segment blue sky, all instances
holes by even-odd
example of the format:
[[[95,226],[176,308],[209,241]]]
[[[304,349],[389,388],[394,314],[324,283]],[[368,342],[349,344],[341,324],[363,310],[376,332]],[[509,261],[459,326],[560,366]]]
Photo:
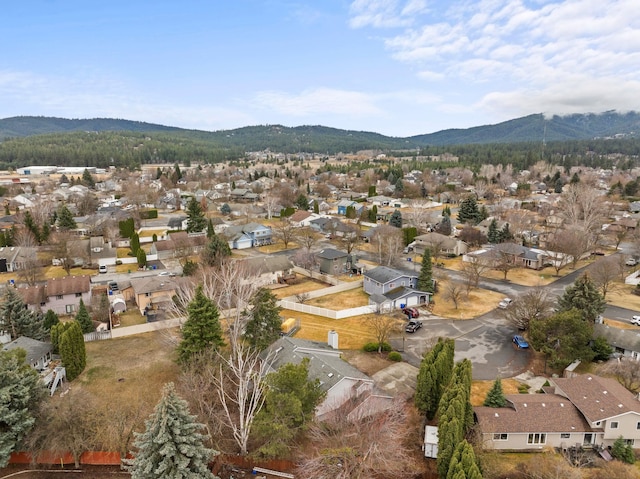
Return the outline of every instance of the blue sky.
[[[640,110],[640,17],[636,0],[458,0],[444,1],[416,0],[263,0],[154,0],[11,0],[2,3],[0,35],[0,118],[21,115],[58,116],[68,118],[114,117],[210,131],[262,124],[317,125],[403,136],[495,123],[533,113],[556,114]]]

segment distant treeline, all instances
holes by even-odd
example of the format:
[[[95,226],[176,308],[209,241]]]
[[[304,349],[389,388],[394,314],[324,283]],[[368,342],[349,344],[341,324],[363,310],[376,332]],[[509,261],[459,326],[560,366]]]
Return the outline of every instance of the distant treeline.
[[[280,130],[276,127],[244,127],[229,134],[188,131],[150,133],[125,131],[81,132],[46,134],[6,140],[0,143],[0,169],[13,169],[23,166],[44,165],[136,168],[143,164],[158,163],[212,163],[243,160],[246,151],[265,151],[288,153],[313,153],[321,157],[342,153],[354,153],[361,150],[375,150],[396,157],[436,156],[448,153],[460,158],[457,165],[475,167],[484,164],[510,164],[519,169],[526,169],[541,160],[567,167],[583,165],[595,167],[628,169],[637,165],[640,154],[640,139],[575,140],[544,143],[534,142],[454,145],[444,146],[423,146],[406,149],[398,145],[407,141],[364,132],[350,132],[322,127],[309,127],[308,136],[300,126],[296,135],[290,135],[292,129]],[[438,166],[452,166],[452,163],[438,163]]]

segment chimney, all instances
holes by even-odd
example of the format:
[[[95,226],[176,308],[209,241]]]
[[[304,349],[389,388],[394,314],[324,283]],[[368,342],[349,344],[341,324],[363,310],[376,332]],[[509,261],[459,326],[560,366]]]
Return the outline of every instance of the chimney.
[[[335,349],[339,349],[338,346],[338,333],[334,330],[330,330],[328,333],[328,344],[331,348]]]

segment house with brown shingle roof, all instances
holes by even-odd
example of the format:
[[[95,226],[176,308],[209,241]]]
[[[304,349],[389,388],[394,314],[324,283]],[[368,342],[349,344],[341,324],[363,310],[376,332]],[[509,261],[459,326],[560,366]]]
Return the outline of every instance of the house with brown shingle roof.
[[[555,378],[551,387],[544,388],[546,393],[506,395],[507,406],[502,408],[474,407],[475,417],[481,432],[483,448],[499,450],[537,451],[546,447],[565,448],[577,445],[585,447],[610,447],[620,435],[636,448],[640,448],[640,401],[630,392],[614,379],[588,375],[579,375],[569,378]]]
[[[149,311],[166,311],[171,305],[173,301],[173,297],[176,293],[178,287],[177,280],[169,277],[161,276],[154,276],[150,277],[131,279],[131,287],[133,288],[134,298],[141,314],[146,316]]]
[[[91,293],[90,276],[86,275],[81,276],[68,276],[60,278],[54,278],[47,280],[46,287],[46,295],[47,299],[45,305],[40,307],[44,311],[51,309],[57,314],[76,314],[81,299],[87,305],[91,305]]]

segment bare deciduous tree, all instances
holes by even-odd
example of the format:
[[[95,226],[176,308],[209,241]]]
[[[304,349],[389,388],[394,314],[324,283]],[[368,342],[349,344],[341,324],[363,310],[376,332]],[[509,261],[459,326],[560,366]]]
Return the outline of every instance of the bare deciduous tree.
[[[401,229],[386,225],[381,225],[376,228],[371,240],[375,253],[378,257],[378,262],[383,265],[388,266],[392,266],[399,257],[404,247],[402,233]]]
[[[606,295],[614,289],[621,273],[621,269],[625,270],[616,256],[604,257],[593,263],[589,268],[589,273],[594,283],[599,289],[604,299],[606,299]]]
[[[283,242],[285,249],[287,249],[290,242],[294,239],[295,235],[295,228],[291,222],[288,218],[282,218],[274,227],[274,236]]]
[[[459,305],[464,299],[466,296],[466,290],[463,285],[455,281],[449,281],[446,285],[443,292],[443,299],[450,301],[454,304],[454,308],[458,309]]]
[[[384,412],[350,421],[345,415],[337,414],[322,423],[314,423],[309,427],[308,436],[313,447],[306,448],[297,470],[297,476],[319,479],[345,479],[359,477],[393,477],[399,479],[414,477],[420,468],[406,444],[412,428],[407,419],[405,407],[397,402]]]
[[[304,227],[299,229],[298,229],[295,235],[296,242],[300,244],[307,252],[310,252],[313,246],[317,243],[319,239],[319,235],[316,231],[309,227]]]
[[[401,322],[396,318],[390,315],[380,314],[374,314],[372,315],[368,315],[362,320],[365,324],[373,333],[378,344],[378,353],[382,352],[383,343],[388,342],[390,335],[395,331],[400,331]]]
[[[544,287],[534,287],[517,296],[509,307],[501,311],[502,316],[513,324],[518,328],[524,330],[528,329],[530,321],[538,319],[544,319],[554,313],[554,307],[555,301]]]
[[[347,254],[351,254],[360,241],[361,236],[361,232],[359,227],[354,225],[348,225],[339,241],[343,248],[346,250]]]
[[[623,357],[607,363],[603,365],[600,373],[604,375],[610,375],[616,378],[624,387],[633,392],[636,393],[640,392],[640,368],[637,361],[631,358]]]
[[[472,288],[478,288],[480,277],[491,269],[487,263],[480,258],[475,258],[475,261],[463,261],[461,272],[464,277],[468,295]]]

